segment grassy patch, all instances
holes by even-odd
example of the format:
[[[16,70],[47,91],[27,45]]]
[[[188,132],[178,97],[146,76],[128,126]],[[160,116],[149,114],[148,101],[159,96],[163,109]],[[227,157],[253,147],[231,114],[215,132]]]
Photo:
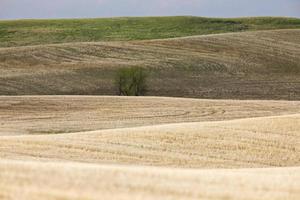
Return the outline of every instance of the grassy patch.
[[[292,18],[278,18],[270,17],[248,18],[223,19],[219,18],[187,17],[133,17],[131,18],[113,18],[91,19],[70,19],[48,20],[26,20],[0,21],[0,47],[32,45],[57,43],[74,42],[109,41],[123,41],[134,40],[155,39],[208,34],[245,31],[252,30],[280,29],[287,28],[300,28],[300,19]]]

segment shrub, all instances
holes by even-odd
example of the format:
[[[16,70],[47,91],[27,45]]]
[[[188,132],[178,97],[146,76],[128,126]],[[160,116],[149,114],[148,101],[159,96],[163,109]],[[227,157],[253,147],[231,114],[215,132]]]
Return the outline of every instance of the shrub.
[[[118,91],[119,95],[126,96],[140,96],[145,95],[146,89],[146,80],[147,76],[146,72],[143,68],[137,67],[132,67],[128,68],[123,68],[118,70],[115,82],[118,89]]]

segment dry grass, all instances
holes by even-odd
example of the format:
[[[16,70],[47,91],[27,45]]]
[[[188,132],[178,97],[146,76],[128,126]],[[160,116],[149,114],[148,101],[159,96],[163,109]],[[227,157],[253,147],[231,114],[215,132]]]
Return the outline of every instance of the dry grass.
[[[23,136],[2,136],[0,142],[0,154],[1,158],[9,159],[59,161],[74,161],[98,163],[115,163],[177,167],[200,168],[233,168],[256,167],[275,167],[300,166],[300,131],[300,115],[289,115],[289,116],[258,118],[218,122],[206,122],[184,123],[143,127],[137,128],[116,129],[88,132],[84,132],[68,134]]]
[[[73,163],[58,163],[52,162],[48,163],[34,162],[8,161],[3,160],[0,163],[0,199],[29,199],[33,200],[48,199],[96,199],[119,200],[126,199],[130,200],[135,199],[147,200],[154,199],[183,199],[236,200],[247,200],[251,199],[262,200],[280,200],[284,199],[293,200],[298,200],[300,196],[299,186],[300,184],[300,167],[294,168],[248,169],[234,170],[196,170],[161,168],[141,167],[129,166],[97,165]]]
[[[2,119],[1,132],[1,149],[0,154],[2,158],[19,159],[67,160],[87,162],[137,164],[180,167],[208,168],[253,167],[288,166],[296,166],[300,164],[299,159],[299,115],[287,115],[299,113],[299,102],[273,101],[253,101],[211,100],[183,99],[144,97],[101,97],[59,96],[49,97],[29,96],[25,97],[0,97],[2,106],[0,110]],[[251,117],[274,116],[285,115],[280,117],[248,118]],[[24,134],[44,134],[46,135],[21,136]],[[156,125],[166,123],[179,123],[167,125]],[[115,128],[133,127],[126,129],[117,129]],[[96,130],[93,132],[85,132],[88,130]],[[231,121],[227,120],[238,119]]]
[[[299,80],[300,68],[300,30],[277,30],[273,31],[265,31],[223,34],[160,40],[122,42],[74,43],[51,45],[4,48],[0,48],[0,94],[14,95],[29,94],[33,95],[50,94],[103,94],[114,95],[117,91],[113,84],[116,69],[128,66],[142,66],[149,69],[148,95],[176,96],[206,98],[270,99],[289,99],[300,100],[300,86]]]
[[[295,200],[300,198],[300,173],[299,169],[300,163],[300,102],[276,101],[199,100],[195,99],[140,97],[97,97],[63,96],[13,96],[11,97],[0,97],[0,115],[1,119],[0,134],[0,199],[149,199],[218,199],[222,200],[235,199],[282,199]]]
[[[150,97],[124,97],[68,96],[2,96],[0,99],[0,135],[39,134],[52,134],[77,132],[107,129],[133,127],[149,125],[154,125],[170,123],[217,121],[245,118],[295,114],[300,113],[300,102],[296,101],[249,101],[227,100],[207,100],[176,98]]]

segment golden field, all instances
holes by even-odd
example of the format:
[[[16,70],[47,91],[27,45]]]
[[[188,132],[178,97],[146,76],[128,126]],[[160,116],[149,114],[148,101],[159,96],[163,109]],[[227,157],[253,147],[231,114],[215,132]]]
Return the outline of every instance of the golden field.
[[[300,130],[299,101],[265,101],[209,100],[157,97],[94,97],[72,96],[17,96],[0,98],[1,104],[0,111],[1,115],[0,154],[0,198],[9,199],[181,199],[298,199],[300,195],[300,169]]]
[[[154,199],[202,199],[225,200],[231,199],[236,200],[244,199],[279,200],[285,199],[294,200],[299,200],[300,171],[299,167],[291,168],[240,169],[208,169],[200,170],[148,167],[85,164],[81,163],[43,162],[32,162],[10,161],[5,160],[0,162],[0,199],[30,199],[34,200],[47,199],[105,199],[109,200]]]
[[[156,97],[115,97],[103,96],[99,97],[95,96],[0,96],[0,118],[2,123],[0,127],[0,135],[40,134],[52,134],[74,132],[90,131],[104,129],[121,128],[172,123],[214,121],[218,121],[247,118],[296,114],[300,113],[300,101],[263,101],[257,100],[253,101],[225,100],[209,100],[178,98]]]

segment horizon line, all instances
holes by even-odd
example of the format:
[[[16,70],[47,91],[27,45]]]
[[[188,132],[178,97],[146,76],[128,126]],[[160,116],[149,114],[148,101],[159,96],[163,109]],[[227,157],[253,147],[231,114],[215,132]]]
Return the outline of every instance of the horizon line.
[[[227,19],[246,18],[285,18],[300,19],[300,17],[288,16],[272,16],[264,15],[250,16],[246,16],[226,17],[213,17],[207,16],[187,15],[154,15],[134,16],[129,16],[123,15],[125,16],[110,16],[104,17],[106,16],[92,17],[67,17],[41,18],[0,18],[0,21],[5,21],[24,20],[70,20],[75,19],[79,20],[82,19],[108,19],[127,18],[151,18],[151,17],[155,18],[164,17],[193,17],[204,18],[223,19]]]

